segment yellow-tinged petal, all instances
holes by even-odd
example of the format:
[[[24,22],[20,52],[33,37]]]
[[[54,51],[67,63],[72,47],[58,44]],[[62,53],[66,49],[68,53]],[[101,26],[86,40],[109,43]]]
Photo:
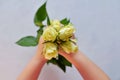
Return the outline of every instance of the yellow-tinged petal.
[[[54,42],[58,34],[58,33],[54,28],[49,26],[49,27],[46,28],[43,33],[43,40],[46,41],[50,41]]]
[[[44,43],[43,54],[44,55],[46,59],[51,60],[49,59],[56,58],[58,56],[57,45],[56,44],[51,42],[46,42],[48,43]]]
[[[51,27],[54,27],[58,32],[60,30],[62,25],[59,20],[52,20],[51,23]]]
[[[75,30],[73,26],[69,24],[69,25],[66,26],[60,29],[59,34],[59,39],[63,40],[64,41],[68,41],[70,38],[70,36],[71,38]]]
[[[71,41],[67,41],[67,42],[60,43],[62,44],[60,45],[65,52],[69,54],[70,53],[74,53],[78,51],[78,47],[72,42]]]
[[[51,25],[61,25],[60,21],[56,19],[57,20],[52,20],[51,23]]]

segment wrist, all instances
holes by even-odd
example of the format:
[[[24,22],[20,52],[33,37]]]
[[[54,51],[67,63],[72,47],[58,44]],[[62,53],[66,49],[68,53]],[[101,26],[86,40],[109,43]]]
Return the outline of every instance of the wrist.
[[[46,60],[42,53],[42,49],[41,51],[38,47],[37,53],[35,54],[35,58],[39,61],[46,63],[47,62],[47,58]]]

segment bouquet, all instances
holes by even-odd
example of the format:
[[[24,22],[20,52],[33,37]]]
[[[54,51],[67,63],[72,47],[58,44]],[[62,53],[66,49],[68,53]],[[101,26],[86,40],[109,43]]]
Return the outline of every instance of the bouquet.
[[[35,25],[39,28],[37,31],[37,36],[30,36],[24,37],[17,41],[16,43],[21,46],[25,46],[28,47],[33,46],[37,46],[39,41],[39,37],[40,39],[41,35],[44,41],[43,45],[44,43],[43,53],[42,53],[47,60],[48,58],[47,64],[52,63],[56,65],[61,68],[65,73],[66,71],[66,66],[72,67],[72,64],[62,56],[59,54],[58,53],[58,49],[61,48],[67,53],[65,54],[70,54],[75,53],[78,49],[77,45],[76,44],[76,40],[77,39],[73,38],[75,30],[75,29],[69,19],[65,18],[61,20],[56,19],[54,20],[50,20],[46,7],[47,2],[45,2],[37,11],[35,15],[34,20]],[[46,21],[46,24],[43,24],[44,21]]]

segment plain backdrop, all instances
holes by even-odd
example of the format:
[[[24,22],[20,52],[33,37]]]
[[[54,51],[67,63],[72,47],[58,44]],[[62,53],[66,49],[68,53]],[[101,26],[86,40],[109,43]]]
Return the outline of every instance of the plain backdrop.
[[[83,52],[95,63],[103,70],[108,74],[111,79],[112,80],[120,80],[120,27],[120,0],[48,0],[47,7],[48,12],[51,19],[62,19],[66,17],[69,18],[74,25],[77,31],[76,30],[76,34],[78,41],[79,49]],[[16,41],[18,40],[22,37],[29,35],[33,35],[34,36],[36,35],[36,31],[38,28],[34,25],[33,21],[34,15],[36,11],[44,2],[44,0],[0,0],[0,80],[16,80],[16,78],[20,73],[36,52],[37,47],[22,47],[15,44]],[[82,80],[82,78],[77,71],[75,67],[71,68],[67,67],[67,72],[65,73],[56,66],[55,66],[51,64],[49,65],[45,65],[39,78],[41,80]]]

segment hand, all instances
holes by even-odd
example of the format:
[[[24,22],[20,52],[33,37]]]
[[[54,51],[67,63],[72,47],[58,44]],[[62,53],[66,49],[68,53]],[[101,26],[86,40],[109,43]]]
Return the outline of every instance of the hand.
[[[37,50],[36,56],[44,61],[47,61],[43,55],[43,53],[42,55],[43,51],[44,43],[43,45],[44,41],[42,37],[40,37]]]
[[[62,48],[59,48],[58,53],[64,57],[70,62],[74,65],[74,57],[78,54],[80,53],[78,53],[79,51],[75,53],[71,53],[69,54],[65,52]]]
[[[43,50],[43,45],[44,47],[43,42],[44,42],[42,38],[40,38],[38,46],[37,53],[36,53],[34,57],[33,55],[33,57],[26,67],[25,68],[18,77],[17,80],[37,80],[38,77],[40,72],[41,72],[42,67],[43,67],[47,60],[46,60],[42,54]]]
[[[108,76],[103,72],[105,71],[103,71],[95,64],[86,56],[80,51],[76,52],[78,53],[73,53],[69,54],[65,53],[60,47],[59,51],[59,55],[60,54],[63,56],[74,65],[82,76],[84,80],[110,80]]]

